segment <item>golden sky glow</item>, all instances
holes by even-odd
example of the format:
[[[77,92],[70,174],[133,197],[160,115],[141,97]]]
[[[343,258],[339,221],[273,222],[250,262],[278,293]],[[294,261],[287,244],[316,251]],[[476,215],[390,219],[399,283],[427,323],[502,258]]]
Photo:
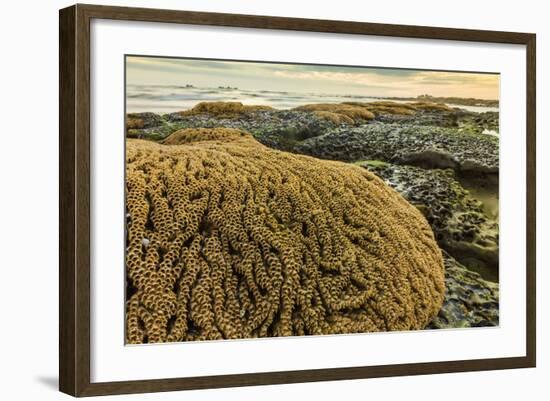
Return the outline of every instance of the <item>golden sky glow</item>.
[[[251,90],[278,90],[283,91],[325,93],[346,95],[414,97],[424,94],[448,97],[469,97],[485,99],[499,99],[499,74],[413,70],[382,68],[284,64],[164,58],[140,57],[128,56],[127,61],[127,83],[131,85],[184,85],[189,84],[199,87],[231,86]]]

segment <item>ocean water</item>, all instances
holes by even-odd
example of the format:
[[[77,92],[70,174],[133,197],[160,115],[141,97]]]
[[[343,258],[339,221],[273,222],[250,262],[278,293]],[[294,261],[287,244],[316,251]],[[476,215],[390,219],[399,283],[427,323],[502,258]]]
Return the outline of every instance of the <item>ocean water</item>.
[[[127,85],[126,108],[128,113],[149,111],[161,114],[190,109],[198,103],[205,101],[237,101],[247,105],[266,105],[278,109],[288,109],[311,103],[336,103],[350,101],[370,102],[384,100],[383,98],[353,95],[347,96],[317,93],[299,93],[262,90],[254,91],[235,88],[205,88],[178,86],[143,85]],[[498,111],[497,107],[459,106],[455,106],[475,112],[492,111]],[[392,100],[398,102],[405,102],[401,101]]]

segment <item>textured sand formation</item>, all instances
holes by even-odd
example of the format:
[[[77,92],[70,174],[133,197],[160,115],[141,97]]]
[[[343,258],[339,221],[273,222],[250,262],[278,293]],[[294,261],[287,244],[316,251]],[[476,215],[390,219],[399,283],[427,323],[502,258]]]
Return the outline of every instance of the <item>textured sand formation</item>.
[[[163,144],[127,139],[127,342],[134,343],[327,334],[422,329],[436,316],[441,307],[445,290],[443,259],[430,228],[421,213],[374,175],[363,168],[274,150],[263,146],[245,132],[229,129],[190,129],[177,132]]]
[[[193,129],[182,129],[175,132],[165,139],[162,143],[166,145],[178,145],[196,142],[214,140],[232,140],[250,136],[250,134],[242,130],[227,128],[197,128]]]
[[[270,106],[254,105],[244,105],[240,102],[228,102],[217,101],[213,102],[200,102],[191,109],[178,113],[183,116],[190,116],[200,114],[210,114],[222,118],[232,118],[241,117],[254,111],[267,110],[273,110]]]
[[[311,104],[300,106],[293,110],[313,112],[318,117],[331,121],[336,124],[353,124],[374,119],[375,115],[370,111],[360,105],[325,103],[327,104]]]
[[[344,104],[363,108],[368,110],[377,116],[385,114],[400,115],[413,115],[419,112],[432,111],[454,111],[448,105],[428,102],[410,102],[404,103],[389,101],[377,101],[375,102],[345,102]]]
[[[406,115],[410,116],[421,112],[438,111],[454,111],[451,108],[443,104],[439,104],[427,102],[418,102],[400,103],[389,101],[378,101],[376,102],[353,102],[335,103],[309,104],[297,107],[293,110],[312,112],[317,116],[338,125],[343,124],[353,125],[366,122],[382,115]]]

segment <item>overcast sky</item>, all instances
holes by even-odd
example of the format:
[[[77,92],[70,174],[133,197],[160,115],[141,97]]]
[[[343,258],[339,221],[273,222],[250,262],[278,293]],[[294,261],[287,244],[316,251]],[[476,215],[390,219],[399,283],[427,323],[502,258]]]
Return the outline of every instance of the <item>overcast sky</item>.
[[[472,97],[486,99],[499,99],[499,74],[466,73],[375,68],[339,67],[330,66],[263,63],[144,57],[128,56],[127,61],[127,83],[141,85],[184,85],[189,84],[199,87],[208,87],[229,86],[249,90],[263,90],[324,93],[329,94],[374,96],[417,96],[423,94],[438,96]]]

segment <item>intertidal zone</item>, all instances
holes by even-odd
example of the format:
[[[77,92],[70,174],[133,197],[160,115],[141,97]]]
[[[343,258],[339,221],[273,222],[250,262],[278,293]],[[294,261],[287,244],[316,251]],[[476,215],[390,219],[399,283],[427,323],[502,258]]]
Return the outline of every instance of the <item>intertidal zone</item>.
[[[491,326],[499,325],[498,171],[499,167],[498,112],[479,113],[424,101],[403,103],[383,101],[311,104],[283,110],[231,102],[203,102],[190,109],[169,114],[137,113],[127,115],[127,342],[136,343],[329,334],[397,330]]]

